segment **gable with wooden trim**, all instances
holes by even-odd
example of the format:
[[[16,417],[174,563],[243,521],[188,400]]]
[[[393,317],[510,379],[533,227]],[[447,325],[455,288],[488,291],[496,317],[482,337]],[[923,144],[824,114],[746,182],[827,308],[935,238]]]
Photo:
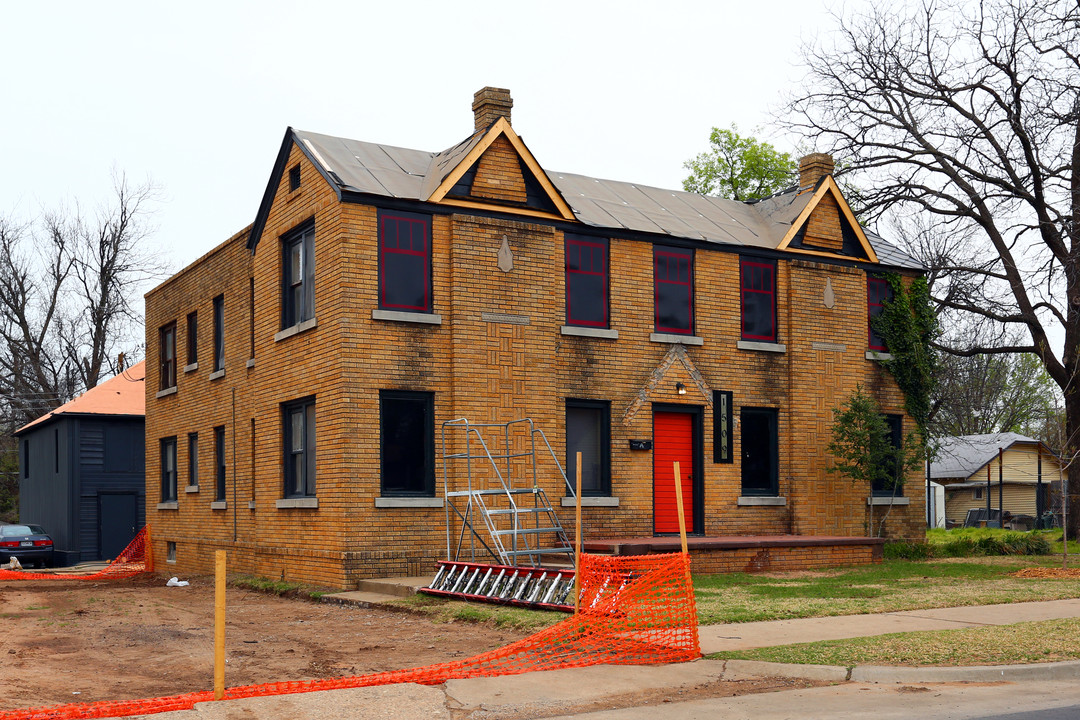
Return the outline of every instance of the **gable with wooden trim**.
[[[818,181],[811,198],[793,223],[777,249],[816,255],[832,256],[878,263],[878,257],[832,175],[823,175]]]

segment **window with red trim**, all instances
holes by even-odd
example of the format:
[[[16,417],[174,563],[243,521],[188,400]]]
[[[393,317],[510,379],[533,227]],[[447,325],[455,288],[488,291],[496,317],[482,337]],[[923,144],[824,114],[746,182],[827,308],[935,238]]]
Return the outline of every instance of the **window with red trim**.
[[[867,282],[868,345],[870,350],[885,352],[887,348],[884,338],[873,329],[873,319],[883,313],[885,301],[891,299],[892,295],[891,289],[885,279],[876,277],[868,277]]]
[[[654,246],[654,290],[655,328],[657,332],[689,335],[693,333],[693,251],[688,249]]]
[[[604,328],[608,327],[608,239],[568,234],[565,238],[566,308],[567,324],[571,325]]]
[[[776,266],[774,262],[765,260],[742,258],[740,262],[741,293],[742,339],[755,341],[776,342],[776,286],[775,282]]]
[[[385,211],[379,213],[379,309],[418,312],[431,312],[430,236],[431,216],[410,213]]]

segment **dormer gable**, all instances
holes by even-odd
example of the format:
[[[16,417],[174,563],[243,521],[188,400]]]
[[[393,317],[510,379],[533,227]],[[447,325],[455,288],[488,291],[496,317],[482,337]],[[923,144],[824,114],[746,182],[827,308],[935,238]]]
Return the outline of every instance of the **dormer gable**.
[[[430,202],[471,207],[493,207],[513,213],[515,208],[524,214],[549,216],[566,220],[575,220],[573,212],[519,136],[515,133],[506,117],[499,117],[489,128],[480,131],[463,144],[436,157],[428,174],[428,185],[436,185],[425,199]],[[447,164],[447,157],[456,151],[465,153],[451,167],[442,167],[442,173],[437,173],[434,166]]]
[[[833,164],[830,156],[818,154],[804,159],[800,166],[802,173],[800,192],[812,192],[811,197],[781,241],[777,249],[810,254],[832,256],[878,263],[878,258],[864,231],[855,217],[831,173]],[[808,188],[808,179],[814,184]]]

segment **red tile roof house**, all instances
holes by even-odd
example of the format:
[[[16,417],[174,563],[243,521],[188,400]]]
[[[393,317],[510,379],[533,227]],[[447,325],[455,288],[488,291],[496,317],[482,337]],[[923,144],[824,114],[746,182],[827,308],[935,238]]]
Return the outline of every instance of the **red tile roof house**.
[[[42,525],[54,539],[54,563],[60,565],[115,558],[145,523],[145,469],[144,448],[145,362],[140,362],[56,409],[18,429],[20,476],[19,509],[20,521]]]
[[[679,460],[695,570],[794,567],[873,561],[881,540],[866,538],[872,511],[893,538],[923,536],[923,482],[913,476],[900,497],[886,497],[827,471],[832,411],[860,384],[874,395],[896,426],[910,427],[900,390],[878,360],[885,349],[869,330],[868,317],[880,309],[884,272],[916,277],[919,263],[857,223],[832,176],[832,158],[818,154],[802,159],[799,187],[760,202],[746,203],[546,170],[512,127],[509,91],[486,87],[473,97],[474,129],[461,143],[437,153],[287,130],[254,223],[147,294],[147,478],[146,493],[156,559],[188,572],[209,571],[214,549],[229,549],[231,569],[346,589],[365,577],[430,573],[438,560],[498,544],[482,522],[481,496],[455,496],[470,484],[498,481],[478,439],[498,458],[500,473],[531,489],[535,456],[537,493],[573,537],[575,500],[558,467],[574,480],[580,451],[585,546],[621,552],[677,547],[673,461]],[[482,430],[466,453],[460,420],[497,424],[529,418],[551,444],[532,455],[528,436],[502,441],[499,428]],[[460,523],[469,514],[475,536]]]

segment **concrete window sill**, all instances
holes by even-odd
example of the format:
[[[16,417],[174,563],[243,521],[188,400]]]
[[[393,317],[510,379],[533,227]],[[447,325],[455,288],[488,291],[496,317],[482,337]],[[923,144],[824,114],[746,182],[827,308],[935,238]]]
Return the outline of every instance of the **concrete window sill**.
[[[564,325],[560,329],[561,335],[590,338],[613,339],[618,339],[619,335],[618,331],[614,329],[595,328]]]
[[[737,348],[743,350],[778,353],[786,353],[786,344],[751,341],[745,341],[741,340],[737,342]]]
[[[399,509],[414,508],[444,508],[444,498],[404,497],[376,497],[375,502],[375,508],[395,508]]]
[[[167,501],[165,502],[161,502],[156,504],[156,509],[161,510],[178,510],[178,501]]]
[[[198,485],[190,485],[185,487],[185,493],[198,493],[200,489]]]
[[[255,367],[255,359],[253,358],[249,358],[246,362],[245,364],[246,368],[250,369]]]
[[[227,510],[227,501],[214,501],[210,503],[210,510]]]
[[[618,507],[620,504],[620,498],[607,496],[581,496],[581,507]],[[561,505],[564,507],[576,507],[576,501],[574,497],[561,497]]]
[[[158,398],[167,397],[165,396],[176,394],[178,390],[177,386],[172,386],[156,393],[155,397]]]
[[[278,509],[292,509],[296,508],[313,509],[318,509],[318,499],[315,497],[298,497],[296,498],[286,498],[275,500],[275,507]]]
[[[899,506],[905,506],[910,504],[910,498],[904,497],[867,497],[867,506],[886,506],[890,505]]]
[[[184,366],[182,372],[187,373],[195,371],[198,369],[198,361]]]
[[[893,360],[893,355],[889,353],[869,350],[865,354],[866,360],[885,361]]]
[[[672,344],[678,344],[699,346],[703,345],[703,338],[697,336],[673,334],[669,333],[654,333],[650,334],[649,338],[651,342]]]
[[[274,341],[279,342],[300,333],[313,329],[317,327],[317,318],[312,318],[303,321],[292,326],[281,330],[274,335]]]
[[[781,496],[777,497],[757,496],[742,496],[738,498],[737,506],[786,506],[786,497]]]
[[[372,312],[372,319],[376,320],[410,323],[439,325],[443,324],[441,314],[395,311],[375,309]]]
[[[225,369],[221,369],[213,372],[209,374],[209,380],[214,381],[224,377],[226,373]]]

